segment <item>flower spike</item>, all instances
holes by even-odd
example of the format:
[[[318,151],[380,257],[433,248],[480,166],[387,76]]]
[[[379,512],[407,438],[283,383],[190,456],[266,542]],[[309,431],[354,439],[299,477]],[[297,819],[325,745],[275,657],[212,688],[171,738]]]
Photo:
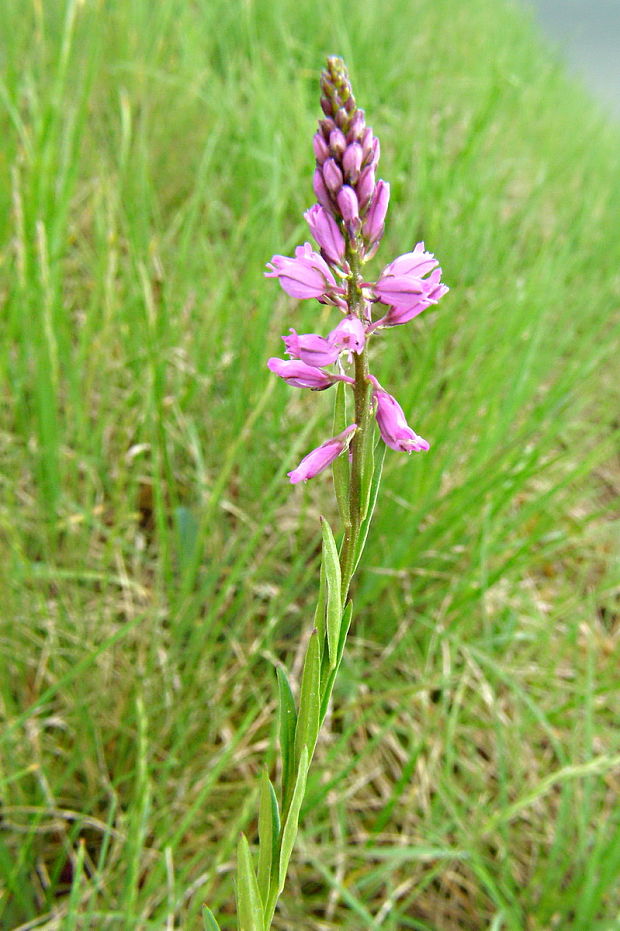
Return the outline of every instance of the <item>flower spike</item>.
[[[320,251],[316,252],[308,242],[296,248],[294,257],[275,255],[267,266],[266,277],[276,277],[287,294],[298,299],[314,298],[322,304],[332,304],[345,314],[343,319],[324,336],[316,333],[299,333],[293,327],[283,339],[289,359],[269,359],[269,369],[292,386],[322,391],[339,381],[354,386],[356,431],[350,432],[353,461],[361,454],[373,412],[382,438],[391,449],[410,453],[429,449],[429,444],[408,425],[402,408],[368,371],[367,348],[374,334],[409,322],[448,293],[437,258],[421,242],[386,265],[376,282],[363,280],[360,267],[376,252],[383,236],[390,197],[390,184],[376,176],[381,146],[355,100],[346,67],[340,58],[330,57],[321,78],[323,116],[312,141],[316,163],[312,186],[318,201],[303,214]],[[304,479],[318,473],[313,466],[325,456],[324,444],[311,454],[310,466],[304,465]],[[359,482],[360,468],[351,465],[351,476]],[[365,386],[369,380],[373,386],[369,396]]]

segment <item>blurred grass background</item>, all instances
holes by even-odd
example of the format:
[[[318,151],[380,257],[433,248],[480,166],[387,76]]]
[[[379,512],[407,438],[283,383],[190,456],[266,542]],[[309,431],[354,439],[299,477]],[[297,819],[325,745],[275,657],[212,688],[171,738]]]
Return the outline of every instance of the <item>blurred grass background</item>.
[[[523,10],[496,0],[366,0],[358,5],[290,0],[3,0],[0,179],[1,415],[0,475],[1,711],[0,927],[11,929],[199,929],[201,904],[208,901],[226,931],[234,929],[233,855],[239,830],[254,833],[258,771],[275,746],[273,661],[299,669],[316,595],[320,513],[335,514],[329,475],[292,490],[284,473],[329,433],[331,398],[277,385],[264,366],[289,328],[325,330],[330,311],[291,301],[262,275],[265,261],[307,237],[300,213],[311,204],[312,136],[318,112],[318,75],[327,54],[341,54],[349,64],[358,98],[382,143],[381,175],[392,183],[392,210],[376,268],[422,239],[439,257],[452,290],[437,308],[376,342],[374,369],[433,447],[426,456],[388,455],[383,492],[355,595],[356,618],[327,730],[320,741],[289,884],[274,926],[283,930],[620,929],[620,736],[618,730],[618,306],[620,302],[619,136],[549,55]]]

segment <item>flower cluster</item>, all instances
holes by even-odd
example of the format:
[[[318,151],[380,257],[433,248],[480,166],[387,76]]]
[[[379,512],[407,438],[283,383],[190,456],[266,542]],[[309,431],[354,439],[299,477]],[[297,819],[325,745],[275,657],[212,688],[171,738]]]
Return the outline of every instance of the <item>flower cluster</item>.
[[[430,445],[408,425],[402,408],[368,371],[367,366],[355,365],[355,379],[346,373],[345,365],[364,356],[370,338],[375,331],[407,323],[429,306],[437,303],[448,289],[441,281],[441,269],[433,254],[426,251],[423,243],[388,264],[374,283],[364,280],[360,267],[375,254],[383,234],[390,193],[389,183],[374,179],[380,152],[379,142],[365,122],[364,110],[357,108],[345,67],[339,58],[330,58],[321,80],[323,117],[312,142],[317,162],[312,185],[318,201],[304,215],[319,251],[315,251],[309,241],[296,248],[294,258],[274,255],[265,276],[277,278],[287,294],[298,299],[312,298],[337,308],[345,316],[326,337],[315,334],[299,334],[293,329],[283,338],[289,359],[270,358],[269,369],[292,386],[324,391],[339,380],[354,386],[361,376],[371,387],[371,402],[382,439],[390,448],[407,452],[427,450]],[[316,476],[348,448],[358,427],[355,423],[310,453],[289,476],[292,484]]]

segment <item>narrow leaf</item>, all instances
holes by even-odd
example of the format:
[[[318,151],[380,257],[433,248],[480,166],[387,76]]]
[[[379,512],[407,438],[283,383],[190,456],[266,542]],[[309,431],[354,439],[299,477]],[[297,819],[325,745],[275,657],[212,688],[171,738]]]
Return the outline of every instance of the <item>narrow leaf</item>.
[[[328,522],[323,517],[321,520],[323,539],[322,564],[324,568],[327,586],[327,614],[326,618],[328,650],[331,668],[335,667],[342,613],[341,588],[342,583],[340,562],[334,537]]]
[[[371,427],[364,432],[364,447],[362,451],[361,478],[361,515],[362,521],[366,518],[369,509],[374,475],[375,432]]]
[[[266,769],[262,773],[261,781],[258,828],[259,834],[258,884],[264,906],[268,903],[274,862],[277,856],[280,824],[277,799]]]
[[[326,598],[326,581],[324,565],[322,560],[320,570],[320,582],[318,599],[314,617],[314,626],[318,632],[319,642],[322,648],[325,637],[325,620]]]
[[[350,524],[350,465],[348,453],[346,451],[335,459],[332,466],[335,492],[341,520],[345,524]],[[337,386],[334,407],[333,436],[339,435],[347,426],[345,383],[339,382]]]
[[[220,927],[213,914],[209,908],[205,905],[203,906],[202,915],[203,919],[204,931],[221,931]]]
[[[319,730],[320,698],[320,651],[318,639],[318,633],[316,629],[312,632],[308,645],[304,665],[299,701],[299,711],[295,736],[295,760],[300,761],[304,747],[307,751],[309,760],[312,756]]]
[[[309,755],[306,747],[304,747],[300,758],[297,778],[290,807],[283,830],[279,862],[279,880],[278,893],[281,893],[285,883],[286,875],[293,847],[297,836],[299,813],[305,793],[309,760]]]
[[[381,444],[383,448],[377,457],[374,468],[373,479],[370,489],[370,493],[368,507],[366,516],[362,522],[357,543],[355,560],[354,565],[354,573],[357,568],[364,549],[377,500],[380,485],[385,454],[387,448],[385,444]]]
[[[293,789],[295,778],[295,764],[294,751],[297,716],[294,700],[286,673],[283,668],[277,667],[277,673],[279,696],[279,734],[282,763],[282,786],[283,810],[285,811]]]
[[[239,931],[263,931],[263,907],[249,847],[246,837],[242,834],[238,843],[237,870],[237,906],[239,926]]]
[[[350,600],[346,606],[343,615],[337,653],[336,664],[330,673],[325,684],[321,700],[321,705],[319,723],[320,728],[326,715],[334,684],[341,662],[348,633],[352,619],[352,610],[353,606]]]
[[[351,600],[349,600],[344,611],[342,621],[339,641],[338,645],[337,664],[340,665],[352,619],[353,604]]]

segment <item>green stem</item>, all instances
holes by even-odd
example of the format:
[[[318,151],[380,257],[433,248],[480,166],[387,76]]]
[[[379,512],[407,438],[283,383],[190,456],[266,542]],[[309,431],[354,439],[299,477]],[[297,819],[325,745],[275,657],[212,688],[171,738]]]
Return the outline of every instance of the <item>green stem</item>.
[[[362,517],[362,471],[366,444],[369,440],[369,424],[371,411],[368,376],[369,372],[367,351],[365,346],[362,352],[354,355],[355,373],[354,398],[355,402],[355,421],[358,426],[351,444],[352,457],[350,479],[349,520],[346,524],[341,557],[342,581],[342,603],[346,601],[354,569],[355,554]],[[354,241],[349,243],[347,257],[351,270],[347,298],[350,313],[364,321],[364,303],[360,270],[360,258]]]

